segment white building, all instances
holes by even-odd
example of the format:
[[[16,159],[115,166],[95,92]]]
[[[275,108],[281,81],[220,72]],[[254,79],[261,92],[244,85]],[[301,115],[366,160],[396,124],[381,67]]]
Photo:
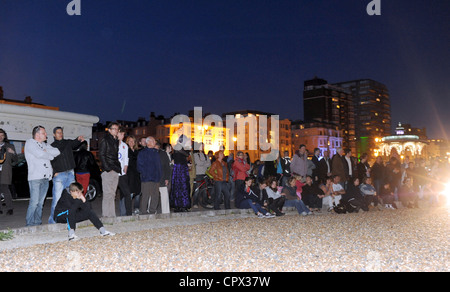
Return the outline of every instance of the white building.
[[[15,146],[18,153],[23,153],[23,148],[26,140],[32,138],[32,129],[39,125],[46,128],[48,135],[48,143],[52,143],[54,140],[52,132],[55,127],[59,126],[64,129],[64,137],[67,139],[74,139],[82,134],[88,142],[92,136],[92,130],[93,124],[99,122],[99,117],[95,116],[59,111],[46,106],[36,107],[10,104],[6,103],[0,103],[0,126],[7,134],[9,139]]]

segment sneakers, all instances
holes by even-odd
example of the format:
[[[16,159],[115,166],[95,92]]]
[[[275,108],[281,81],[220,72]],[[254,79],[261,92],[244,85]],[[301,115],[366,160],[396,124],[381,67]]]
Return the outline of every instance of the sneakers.
[[[78,236],[77,237],[74,233],[70,235],[69,234],[68,241],[75,241],[79,239]]]
[[[256,214],[258,218],[273,218],[276,216],[274,215],[273,215],[270,213],[269,212],[265,215],[260,212],[259,212]]]
[[[76,241],[80,238],[74,233],[68,236],[68,241]],[[116,234],[114,233],[106,230],[102,233],[100,233],[102,237],[103,236],[113,236]]]
[[[114,236],[115,234],[115,233],[105,230],[104,230],[100,232],[101,236]]]
[[[115,234],[115,233],[108,231],[107,231],[104,227],[100,228],[100,235],[103,236],[114,236]],[[75,234],[74,230],[70,230],[72,231],[69,231],[68,241],[75,241],[79,239],[79,237],[75,235]]]

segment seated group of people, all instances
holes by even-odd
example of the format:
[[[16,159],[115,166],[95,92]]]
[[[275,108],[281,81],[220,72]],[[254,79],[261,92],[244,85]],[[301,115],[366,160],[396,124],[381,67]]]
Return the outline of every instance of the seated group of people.
[[[299,214],[305,216],[324,210],[331,212],[335,210],[337,205],[345,208],[345,212],[359,212],[359,210],[368,211],[370,205],[377,207],[383,203],[385,208],[390,209],[396,209],[397,207],[394,201],[394,193],[392,192],[389,184],[385,184],[378,195],[369,177],[364,179],[362,183],[356,178],[345,184],[341,183],[339,176],[329,177],[322,183],[314,183],[311,176],[307,176],[303,184],[301,176],[292,176],[287,181],[285,186],[279,186],[277,178],[272,177],[267,179],[246,177],[244,188],[237,191],[235,201],[236,208],[247,209],[251,208],[259,218],[270,218],[285,215],[282,211],[283,207],[295,207]]]
[[[311,215],[312,212],[299,197],[297,193],[297,179],[293,176],[287,181],[287,185],[283,187],[279,186],[276,178],[271,178],[265,179],[261,178],[257,179],[257,183],[254,183],[255,179],[251,177],[246,177],[244,187],[236,192],[235,203],[236,207],[240,209],[247,209],[251,208],[259,218],[271,218],[277,216],[282,216],[286,213],[282,212],[283,207],[295,207],[302,216]],[[273,212],[276,215],[272,215]]]

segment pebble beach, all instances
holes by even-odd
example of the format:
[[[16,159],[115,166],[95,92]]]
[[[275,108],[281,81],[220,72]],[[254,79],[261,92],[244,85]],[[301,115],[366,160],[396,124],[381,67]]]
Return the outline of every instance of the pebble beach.
[[[286,216],[269,219],[260,219],[251,214],[242,214],[210,217],[204,216],[136,222],[127,222],[104,226],[117,235],[110,237],[101,237],[93,226],[77,229],[78,241],[67,242],[67,231],[49,233],[17,235],[12,241],[0,242],[0,271],[113,271],[188,272],[260,272],[303,271],[335,272],[344,271],[370,272],[383,271],[432,271],[449,272],[449,207],[373,211],[342,215],[325,213],[305,217],[289,211]]]

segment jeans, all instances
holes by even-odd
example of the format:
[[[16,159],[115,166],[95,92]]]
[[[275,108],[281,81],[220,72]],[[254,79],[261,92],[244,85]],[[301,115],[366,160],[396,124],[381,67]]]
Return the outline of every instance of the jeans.
[[[214,207],[215,211],[220,209],[221,198],[222,192],[224,196],[224,203],[225,209],[231,209],[230,202],[231,195],[230,194],[228,183],[225,181],[216,181],[214,186],[215,192]]]
[[[54,210],[59,200],[64,189],[69,188],[70,184],[74,182],[75,182],[75,178],[74,171],[72,170],[68,170],[70,171],[61,172],[57,174],[57,175],[53,177],[53,188],[52,192],[53,194],[53,198],[51,208],[51,213],[49,218],[48,221],[49,224],[54,224],[56,223],[54,219]]]
[[[295,207],[297,210],[299,214],[306,213],[310,213],[310,211],[305,205],[302,200],[286,200],[284,206],[287,207]]]
[[[256,214],[259,212],[265,215],[268,213],[265,209],[263,209],[261,205],[257,203],[252,203],[254,202],[250,199],[249,199],[242,201],[240,204],[239,209],[253,209],[254,213]]]
[[[243,180],[235,180],[234,182],[235,186],[234,190],[235,194],[234,192],[234,198],[236,198],[236,194],[242,190],[244,189],[245,185],[245,181]]]
[[[42,225],[42,212],[43,206],[45,199],[49,186],[49,179],[40,179],[38,180],[33,180],[29,181],[30,194],[30,198],[29,205],[26,216],[26,225],[29,226]]]

